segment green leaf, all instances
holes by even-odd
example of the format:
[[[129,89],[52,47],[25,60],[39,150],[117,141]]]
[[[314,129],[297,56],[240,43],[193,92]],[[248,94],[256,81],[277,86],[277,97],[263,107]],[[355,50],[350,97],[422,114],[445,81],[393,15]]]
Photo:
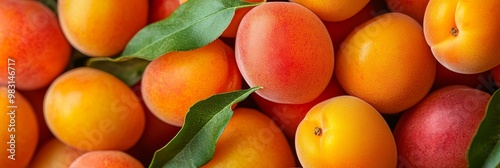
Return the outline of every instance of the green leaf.
[[[161,21],[148,25],[136,34],[127,45],[121,57],[131,57],[140,58],[148,60],[153,60],[169,52],[176,51],[185,51],[199,48],[208,44],[218,38],[227,27],[234,16],[236,9],[258,5],[262,3],[250,3],[239,0],[190,0],[180,6],[173,12],[171,16]]]
[[[176,136],[165,146],[155,153],[152,162],[149,167],[153,168],[162,167],[199,167],[210,161],[214,154],[216,142],[221,135],[224,129],[227,125],[233,113],[231,107],[232,105],[245,99],[252,93],[261,87],[254,87],[249,89],[219,94],[212,96],[207,99],[198,102],[192,106],[186,116],[185,122],[183,126]]]
[[[149,63],[149,61],[141,59],[135,58],[125,58],[115,61],[111,58],[107,57],[96,57],[91,59],[87,62],[87,66],[93,67],[107,72],[113,75],[121,80],[127,84],[127,85],[132,86],[136,84],[142,77],[142,75],[146,67]]]
[[[469,147],[468,154],[467,152],[468,167],[475,168],[483,167],[484,168],[492,168],[497,167],[500,163],[500,90],[497,90],[491,98],[489,103],[487,107],[485,116],[478,129]]]

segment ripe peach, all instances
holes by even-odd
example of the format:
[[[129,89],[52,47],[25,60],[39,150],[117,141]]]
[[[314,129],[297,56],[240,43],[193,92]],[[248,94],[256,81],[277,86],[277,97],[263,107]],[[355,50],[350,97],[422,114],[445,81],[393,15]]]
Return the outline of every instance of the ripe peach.
[[[39,134],[38,131],[38,126],[35,114],[32,107],[24,96],[16,90],[10,90],[13,88],[0,87],[0,107],[2,107],[0,118],[0,123],[3,127],[0,133],[0,141],[3,143],[1,153],[0,163],[1,167],[18,168],[26,167],[34,154],[37,146]]]
[[[473,1],[455,0],[430,0],[427,7],[423,22],[425,38],[435,57],[443,66],[457,73],[471,74],[484,72],[491,69],[500,64],[500,50],[497,48],[500,43],[500,20],[500,10],[496,9],[500,6],[500,1],[496,0],[485,0],[478,3]]]
[[[52,138],[41,146],[36,153],[33,159],[30,163],[29,167],[34,168],[66,168],[77,158],[85,152],[74,149],[64,144],[57,139],[56,138]]]
[[[214,156],[203,168],[216,167],[294,167],[295,165],[295,161],[289,145],[284,135],[276,124],[268,117],[256,110],[245,108],[238,108],[234,110],[234,114],[217,142]]]
[[[334,49],[327,30],[321,21],[316,15],[306,8],[296,3],[278,2],[268,2],[253,8],[243,19],[239,27],[235,45],[236,59],[238,66],[243,77],[251,87],[258,86],[264,87],[255,92],[264,98],[277,103],[298,104],[307,103],[318,97],[328,84],[333,73],[334,63]]]
[[[169,124],[176,126],[182,126],[185,116],[189,109],[194,103],[207,98],[214,94],[241,89],[241,76],[237,69],[233,50],[218,39],[210,44],[201,48],[189,51],[168,53],[151,62],[146,68],[142,80],[142,96],[146,105],[156,117]]]
[[[346,39],[341,46],[336,62],[336,74],[339,82],[348,94],[358,97],[366,101],[376,108],[379,112],[387,114],[392,114],[404,111],[419,102],[430,90],[435,77],[436,66],[436,62],[428,46],[425,41],[422,28],[415,20],[406,15],[399,13],[387,13],[379,16],[357,27]]]
[[[106,168],[110,167],[137,168],[142,168],[144,167],[138,160],[127,154],[121,151],[105,150],[107,151],[94,151],[88,152],[82,155],[75,160],[69,167],[72,168]]]
[[[73,46],[81,52],[89,56],[111,56],[116,54],[123,50],[131,38],[142,28],[146,25],[148,17],[148,0],[130,0],[126,1],[116,0],[80,0],[76,1],[66,0],[58,0],[58,11],[60,23],[63,31],[65,35]]]
[[[319,103],[313,107],[299,125],[296,132],[295,145],[298,157],[303,167],[373,167],[388,168],[397,166],[397,158],[396,145],[393,136],[389,127],[377,110],[365,101],[353,96],[338,96]]]
[[[141,88],[141,84],[140,82],[134,86],[133,90],[141,102],[142,107],[144,108],[146,119],[144,132],[139,140],[132,148],[127,151],[127,153],[139,160],[144,165],[149,165],[152,160],[153,156],[156,151],[164,146],[177,134],[180,129],[180,127],[173,126],[162,121],[152,114],[149,110],[144,103],[142,99]]]
[[[149,0],[149,8],[148,23],[151,23],[159,21],[164,19],[171,15],[177,8],[180,4],[179,0]]]
[[[48,86],[64,69],[68,63],[70,57],[71,49],[61,30],[56,16],[51,10],[39,2],[35,1],[3,0],[0,3],[0,34],[0,61],[1,59],[0,69],[4,70],[4,73],[0,73],[0,85],[5,86],[9,82],[7,70],[15,72],[16,89],[25,90],[34,90]]]
[[[340,21],[345,20],[353,16],[361,10],[370,0],[358,0],[354,1],[346,0],[290,0],[291,2],[295,2],[302,5],[306,7],[312,11],[320,18],[325,21]]]
[[[145,116],[141,105],[137,97],[128,86],[117,78],[105,72],[95,69],[87,67],[81,67],[69,71],[63,74],[56,79],[49,88],[46,94],[44,102],[44,114],[48,127],[55,136],[64,143],[79,150],[126,150],[133,146],[139,139],[143,132],[145,123]]]
[[[399,12],[407,15],[411,17],[421,24],[422,25],[425,12],[429,0],[384,0],[386,1],[389,8],[394,12]]]
[[[415,106],[404,112],[394,131],[401,167],[420,167],[424,168],[429,167],[467,167],[466,152],[474,134],[484,116],[486,106],[490,98],[490,95],[482,91],[464,86],[455,85],[443,88],[433,92]]]
[[[310,102],[303,104],[282,104],[273,102],[265,99],[261,97],[256,94],[252,94],[255,101],[261,110],[278,124],[285,134],[290,141],[293,142],[295,138],[295,134],[298,126],[305,116],[310,109],[317,104],[327,99],[345,94],[345,92],[338,83],[335,77],[332,77],[332,79],[327,87],[317,98]]]

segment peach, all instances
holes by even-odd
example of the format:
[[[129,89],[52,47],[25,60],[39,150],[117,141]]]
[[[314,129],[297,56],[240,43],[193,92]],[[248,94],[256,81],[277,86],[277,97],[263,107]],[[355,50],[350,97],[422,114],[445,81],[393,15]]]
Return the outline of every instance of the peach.
[[[146,68],[143,74],[141,92],[145,103],[154,115],[166,123],[176,126],[182,126],[186,114],[192,105],[201,100],[208,98],[214,94],[219,93],[237,90],[241,88],[241,76],[236,66],[233,50],[219,39],[203,47],[189,51],[168,53],[151,62]]]
[[[245,15],[239,27],[235,44],[236,60],[243,77],[250,87],[261,86],[264,88],[255,92],[260,96],[273,102],[291,104],[300,104],[309,102],[318,97],[328,84],[333,73],[334,63],[334,49],[327,30],[319,18],[312,12],[306,8],[296,3],[278,2],[268,2],[254,8]]]
[[[207,168],[216,167],[294,167],[295,163],[292,151],[284,135],[276,124],[269,118],[257,110],[246,108],[236,108],[232,117],[217,142],[214,156],[207,164],[201,167]]]
[[[159,149],[166,145],[179,131],[181,127],[174,126],[166,123],[162,121],[152,114],[149,110],[144,103],[142,99],[141,88],[141,83],[137,83],[133,88],[133,90],[136,94],[141,102],[145,112],[146,120],[145,124],[144,132],[139,140],[131,149],[127,150],[127,153],[139,160],[143,165],[149,165],[152,160],[154,153]]]
[[[106,168],[110,167],[131,168],[142,168],[144,167],[138,160],[127,154],[121,151],[105,150],[107,151],[94,151],[88,152],[80,156],[75,161],[71,163],[70,168]]]
[[[126,150],[132,147],[139,139],[143,132],[145,124],[145,116],[141,105],[137,97],[129,87],[117,78],[105,72],[95,69],[87,67],[81,67],[69,71],[63,74],[56,79],[49,88],[46,94],[44,102],[44,116],[49,128],[54,135],[56,137],[64,143],[74,148],[87,151],[92,150]]]
[[[177,8],[180,4],[179,0],[149,0],[149,8],[148,23],[151,23],[159,21],[164,19],[171,15]]]
[[[443,1],[437,0],[430,0],[426,9],[423,22],[425,38],[435,57],[443,66],[455,72],[465,74],[472,74],[484,72],[489,70],[500,64],[500,50],[497,48],[500,43],[500,20],[500,10],[496,9],[500,6],[500,1],[496,0],[485,0],[478,3],[472,1],[456,0],[447,0]]]
[[[21,92],[26,98],[29,101],[33,108],[37,119],[39,131],[39,144],[43,144],[47,141],[53,138],[53,136],[48,127],[45,121],[44,115],[43,112],[43,105],[44,97],[48,87],[43,87],[45,88],[35,90],[33,91],[23,91]]]
[[[415,106],[404,112],[394,131],[400,162],[400,167],[417,167],[421,168],[434,167],[452,167],[456,168],[463,167],[467,167],[466,152],[479,124],[484,117],[485,109],[491,96],[482,91],[464,86],[455,85],[443,88],[433,92]]]
[[[429,0],[384,0],[386,1],[389,8],[394,12],[399,12],[407,15],[411,17],[421,24],[422,25],[425,12]]]
[[[74,48],[89,56],[111,56],[117,54],[124,49],[129,40],[142,28],[147,25],[148,13],[148,0],[130,0],[126,1],[116,0],[80,0],[76,1],[66,0],[60,0],[58,3],[58,11],[60,24],[65,35]]]
[[[34,168],[66,168],[77,158],[85,152],[79,151],[64,144],[56,138],[52,138],[42,145],[40,147],[36,153],[33,159],[30,163],[29,167]]]
[[[9,83],[7,70],[15,73],[14,77],[16,85],[16,89],[23,90],[36,90],[48,86],[65,68],[71,55],[71,47],[61,31],[57,18],[53,12],[41,3],[36,1],[2,0],[0,4],[0,34],[0,59],[1,61],[0,68],[6,72],[0,74],[0,85],[6,85]]]
[[[337,81],[335,77],[332,77],[332,79],[327,87],[317,98],[310,102],[303,104],[282,104],[273,102],[265,99],[261,97],[256,94],[252,94],[253,97],[259,108],[267,115],[277,123],[284,132],[288,139],[292,142],[294,141],[295,137],[296,130],[299,124],[304,118],[308,111],[315,105],[327,99],[337,96],[344,95],[345,92]]]
[[[3,127],[0,133],[0,139],[3,148],[0,153],[2,156],[0,159],[0,165],[3,167],[22,168],[28,165],[35,152],[39,138],[38,125],[34,111],[31,105],[23,95],[17,91],[9,87],[0,87],[0,105],[2,108],[0,118],[0,123]]]
[[[354,1],[348,0],[291,0],[291,1],[302,5],[306,7],[312,11],[320,18],[325,21],[340,21],[345,20],[353,16],[361,10],[370,0],[358,0]]]
[[[346,39],[342,44],[336,61],[336,74],[339,82],[348,94],[358,97],[366,101],[376,108],[380,112],[386,114],[392,114],[404,111],[417,103],[426,96],[431,88],[434,81],[436,70],[436,62],[428,46],[425,41],[422,28],[415,20],[406,15],[399,13],[388,13],[376,17],[368,21],[357,27]]]

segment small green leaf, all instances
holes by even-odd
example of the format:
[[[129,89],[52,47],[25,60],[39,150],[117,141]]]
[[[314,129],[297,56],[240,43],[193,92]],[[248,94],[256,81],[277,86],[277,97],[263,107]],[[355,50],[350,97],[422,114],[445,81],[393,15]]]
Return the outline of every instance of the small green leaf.
[[[483,167],[484,168],[492,168],[497,167],[500,163],[500,90],[497,90],[491,98],[489,103],[487,107],[485,116],[478,129],[472,141],[467,154],[468,163],[468,167],[475,168]]]
[[[249,89],[225,93],[219,94],[212,96],[207,99],[198,102],[192,106],[186,116],[185,122],[183,126],[176,136],[165,146],[155,153],[152,162],[149,167],[153,168],[162,167],[199,167],[211,160],[215,151],[215,146],[218,139],[227,125],[233,113],[231,107],[232,105],[245,99],[252,93],[261,87],[254,87]]]
[[[218,38],[227,27],[234,16],[236,9],[258,5],[262,3],[250,3],[239,0],[190,0],[180,6],[167,18],[163,20],[147,26],[138,32],[127,45],[121,57],[134,57],[149,60],[153,60],[169,52],[176,51],[185,51],[199,48],[208,44]]]
[[[93,67],[104,71],[109,73],[118,78],[127,84],[127,85],[132,86],[136,84],[142,77],[142,75],[146,67],[149,63],[149,61],[141,59],[135,58],[126,58],[120,59],[116,61],[111,58],[107,57],[96,57],[91,59],[87,62],[87,66]]]

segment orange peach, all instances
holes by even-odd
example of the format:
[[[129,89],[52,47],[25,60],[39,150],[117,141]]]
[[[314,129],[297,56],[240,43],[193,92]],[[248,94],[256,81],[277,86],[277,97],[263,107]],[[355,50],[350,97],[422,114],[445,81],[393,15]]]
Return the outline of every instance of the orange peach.
[[[80,0],[76,1],[66,0],[58,0],[58,13],[61,26],[65,35],[73,46],[81,52],[89,56],[111,56],[117,54],[124,49],[129,40],[142,28],[146,26],[148,14],[148,0],[130,0],[126,1],[116,0]]]
[[[204,47],[189,51],[168,53],[151,62],[146,68],[142,80],[142,96],[146,105],[156,117],[169,124],[176,126],[182,126],[185,116],[189,109],[194,103],[212,96],[213,94],[237,90],[241,88],[241,76],[236,65],[234,58],[234,53],[232,49],[221,41],[217,40]]]
[[[17,90],[36,90],[48,86],[65,68],[71,55],[71,47],[61,31],[56,15],[48,8],[38,1],[2,0],[0,4],[0,34],[0,61],[1,59],[0,69],[4,70],[4,73],[0,73],[0,85],[4,86],[15,80]],[[10,77],[10,72],[16,73]],[[16,78],[11,81],[8,77]]]
[[[500,19],[500,10],[496,9],[500,6],[500,1],[496,0],[485,0],[478,3],[473,1],[457,0],[430,0],[426,9],[423,24],[424,32],[427,43],[430,46],[435,57],[443,66],[455,72],[465,74],[472,74],[484,72],[491,69],[500,64],[500,49],[497,48],[500,43]]]
[[[361,10],[370,0],[358,0],[354,1],[346,0],[290,0],[291,2],[295,2],[304,6],[313,11],[320,18],[325,21],[340,21],[345,20],[353,16]]]
[[[31,168],[66,168],[77,158],[85,152],[74,149],[64,144],[56,138],[53,138],[40,146],[29,166]]]
[[[216,167],[295,167],[295,162],[292,151],[284,135],[276,124],[269,118],[257,110],[246,108],[236,108],[234,114],[218,140],[216,146],[214,156],[207,164],[201,167],[207,168]]]
[[[137,97],[128,86],[117,78],[105,72],[95,69],[87,67],[81,67],[69,71],[58,77],[49,88],[46,94],[44,102],[44,114],[48,127],[55,136],[64,143],[74,148],[81,150],[126,150],[132,147],[139,139],[143,132],[145,124],[145,116],[141,105]]]
[[[71,163],[70,168],[107,168],[111,167],[124,168],[142,168],[144,167],[138,160],[127,154],[121,151],[105,150],[107,151],[94,151],[88,152],[80,156],[75,161]]]
[[[0,87],[0,105],[2,108],[0,118],[0,123],[3,127],[0,133],[0,140],[3,144],[2,146],[0,162],[1,167],[16,168],[22,168],[28,165],[35,152],[37,146],[39,134],[38,129],[38,125],[34,111],[31,105],[23,95],[17,91],[9,87]]]
[[[386,114],[392,114],[404,111],[417,103],[426,96],[431,88],[434,81],[436,70],[436,62],[428,46],[425,41],[422,28],[415,20],[406,15],[399,13],[389,13],[378,16],[373,19],[358,26],[356,30],[351,33],[342,44],[336,62],[336,74],[339,82],[348,94],[358,97],[366,101],[376,108],[380,112]]]
[[[278,2],[268,2],[254,8],[248,13],[244,17],[239,27],[235,44],[236,60],[243,77],[250,87],[261,86],[264,88],[255,92],[261,96],[273,102],[291,104],[300,104],[309,102],[318,97],[328,84],[333,73],[334,63],[334,49],[327,30],[320,19],[312,12],[306,8],[296,3]]]

